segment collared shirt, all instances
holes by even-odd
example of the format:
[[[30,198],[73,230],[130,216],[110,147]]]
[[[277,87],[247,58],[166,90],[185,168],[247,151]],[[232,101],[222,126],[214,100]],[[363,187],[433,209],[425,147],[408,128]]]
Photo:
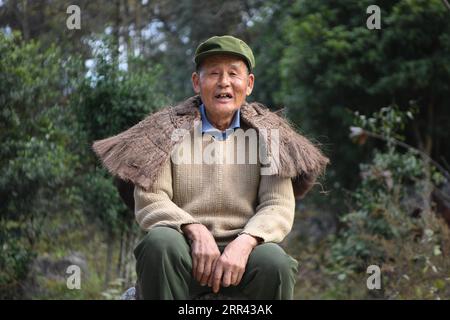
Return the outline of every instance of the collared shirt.
[[[226,140],[231,133],[233,133],[235,128],[240,128],[240,110],[238,109],[235,113],[229,127],[225,131],[221,131],[213,126],[209,121],[206,115],[204,104],[201,104],[200,108],[202,124],[202,134],[206,133],[212,135],[216,139],[221,141]]]

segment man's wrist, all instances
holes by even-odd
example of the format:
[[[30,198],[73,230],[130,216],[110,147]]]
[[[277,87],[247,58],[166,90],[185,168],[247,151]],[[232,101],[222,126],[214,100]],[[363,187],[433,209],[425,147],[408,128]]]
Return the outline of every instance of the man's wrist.
[[[246,239],[251,246],[253,248],[257,246],[261,241],[261,239],[252,235],[251,235],[247,233],[243,233],[239,236]]]
[[[187,237],[191,240],[194,240],[199,237],[197,236],[200,234],[200,230],[203,228],[205,228],[204,225],[203,225],[199,223],[189,223],[181,226],[180,228]]]

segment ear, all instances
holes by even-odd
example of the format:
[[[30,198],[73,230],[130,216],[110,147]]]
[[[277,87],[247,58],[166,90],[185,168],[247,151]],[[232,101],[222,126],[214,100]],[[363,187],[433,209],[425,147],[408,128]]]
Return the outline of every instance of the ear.
[[[200,82],[199,78],[200,78],[199,74],[197,72],[193,72],[191,78],[192,84],[194,91],[196,94],[200,94],[200,86],[199,82]]]
[[[249,96],[252,92],[254,85],[254,83],[255,77],[253,73],[250,73],[248,77],[248,83],[246,91],[247,96]]]

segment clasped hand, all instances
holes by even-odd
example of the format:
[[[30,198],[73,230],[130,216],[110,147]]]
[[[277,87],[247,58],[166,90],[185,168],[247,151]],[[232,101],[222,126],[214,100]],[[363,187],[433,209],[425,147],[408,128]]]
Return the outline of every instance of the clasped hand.
[[[245,269],[250,253],[257,244],[257,240],[252,236],[245,234],[240,235],[226,246],[222,254],[221,254],[213,236],[207,228],[201,224],[189,224],[182,227],[183,231],[191,241],[191,251],[193,267],[192,272],[195,279],[203,286],[207,285],[212,288],[213,292],[218,293],[220,286],[227,287],[231,285],[237,286],[240,282],[245,271]]]

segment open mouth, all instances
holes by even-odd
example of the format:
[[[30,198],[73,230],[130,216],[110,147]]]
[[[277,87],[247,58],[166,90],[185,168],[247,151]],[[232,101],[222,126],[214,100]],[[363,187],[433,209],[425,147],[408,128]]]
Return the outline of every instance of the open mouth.
[[[215,95],[215,98],[219,100],[220,101],[228,101],[232,99],[233,98],[232,94],[228,93],[222,93]]]

